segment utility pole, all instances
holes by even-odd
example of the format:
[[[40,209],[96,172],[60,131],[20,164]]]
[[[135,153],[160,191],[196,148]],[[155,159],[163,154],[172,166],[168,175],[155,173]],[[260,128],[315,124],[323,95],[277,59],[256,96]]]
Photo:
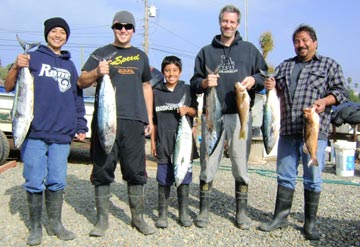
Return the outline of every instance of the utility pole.
[[[244,5],[245,13],[244,17],[245,21],[244,19],[245,34],[245,41],[248,41],[248,34],[247,25],[248,27],[247,20],[247,14],[248,16],[247,10],[248,12],[247,8],[248,10],[247,4],[247,0],[244,0]]]
[[[149,17],[156,17],[156,8],[154,5],[148,6],[148,0],[144,0],[145,7],[144,26],[144,51],[147,55],[149,51],[149,30],[148,32],[149,27],[148,23],[149,21]]]
[[[148,41],[149,37],[147,36],[149,36],[148,31],[148,0],[144,0],[145,6],[145,11],[144,15],[145,13],[144,26],[144,51],[147,55],[148,54],[149,48]]]

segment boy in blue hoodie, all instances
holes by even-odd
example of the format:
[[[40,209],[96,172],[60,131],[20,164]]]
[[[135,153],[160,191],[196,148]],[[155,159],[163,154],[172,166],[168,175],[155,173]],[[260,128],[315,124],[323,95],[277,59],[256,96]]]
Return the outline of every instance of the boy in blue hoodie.
[[[77,86],[78,74],[75,66],[70,59],[70,52],[61,50],[68,39],[70,34],[70,29],[66,21],[59,17],[47,19],[44,23],[44,34],[47,45],[40,45],[35,51],[19,55],[9,71],[5,81],[6,92],[14,89],[21,68],[28,67],[34,79],[34,116],[26,137],[20,148],[24,168],[23,175],[25,179],[24,187],[26,191],[30,217],[30,234],[26,243],[32,246],[41,244],[42,234],[41,213],[42,209],[43,193],[45,191],[46,208],[49,220],[48,235],[55,235],[62,240],[71,240],[75,238],[74,233],[65,229],[61,221],[61,215],[64,190],[66,186],[67,163],[72,139],[76,136],[80,140],[84,140],[87,128],[82,90]]]

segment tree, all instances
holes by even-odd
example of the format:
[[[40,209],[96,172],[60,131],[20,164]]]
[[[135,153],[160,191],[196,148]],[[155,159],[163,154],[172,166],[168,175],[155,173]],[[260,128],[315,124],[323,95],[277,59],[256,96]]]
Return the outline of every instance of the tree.
[[[272,33],[270,32],[265,32],[260,36],[259,41],[260,46],[262,53],[262,54],[265,60],[267,61],[267,57],[270,51],[272,51],[274,47],[274,41],[273,43]],[[273,72],[274,70],[273,66],[269,65],[268,61],[267,64],[268,62],[269,72]]]
[[[0,68],[0,81],[3,80],[5,80],[6,74],[7,76],[8,68],[2,67],[1,67]]]
[[[349,89],[351,89],[352,79],[353,78],[349,77],[347,79],[347,85]]]
[[[358,95],[356,95],[353,89],[350,89],[349,92],[349,99],[350,101],[360,103],[360,99]]]

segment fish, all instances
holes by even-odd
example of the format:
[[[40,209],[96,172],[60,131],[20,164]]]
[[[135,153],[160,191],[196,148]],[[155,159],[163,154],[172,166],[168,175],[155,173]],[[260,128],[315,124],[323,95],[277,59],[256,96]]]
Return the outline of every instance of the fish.
[[[310,108],[304,108],[303,110],[305,122],[304,127],[304,144],[303,149],[304,153],[308,154],[310,155],[310,159],[307,165],[308,167],[313,166],[318,166],[318,162],[316,154],[317,153],[318,143],[318,139],[320,123],[320,118],[318,114],[315,110],[315,106]]]
[[[249,115],[250,105],[250,97],[248,93],[246,88],[239,82],[236,82],[234,86],[235,87],[236,101],[241,127],[240,128],[239,135],[239,139],[245,139],[247,138],[248,128]]]
[[[266,153],[268,154],[272,151],[276,144],[279,137],[280,125],[280,103],[277,94],[276,89],[266,90],[266,96],[263,107],[263,116],[261,128],[262,133],[263,137],[263,141]]]
[[[12,134],[15,148],[20,148],[27,135],[32,121],[34,116],[34,78],[30,72],[29,67],[22,67],[18,73],[16,84],[15,95],[12,109],[11,113],[12,117]],[[31,49],[39,45],[41,42],[32,43],[26,42],[20,39],[18,35],[16,35],[18,41],[24,50],[25,55]]]
[[[116,91],[114,88],[109,75],[105,74],[100,82],[100,86],[98,98],[97,120],[98,128],[98,132],[100,143],[106,154],[109,154],[111,151],[115,142],[117,129],[117,124],[116,101]],[[92,54],[92,57],[98,61],[106,61],[112,58],[116,53],[116,51],[108,56],[102,58],[96,55]]]
[[[192,129],[189,123],[188,118],[184,114],[180,119],[177,130],[174,151],[173,156],[173,160],[175,180],[175,184],[178,188],[180,186],[187,173],[187,172],[191,172],[192,168],[192,160],[193,140],[193,136]],[[177,107],[183,106],[186,99],[186,95],[184,95],[180,101]]]
[[[206,159],[212,154],[216,147],[218,143],[222,133],[223,129],[223,123],[222,118],[221,105],[217,95],[216,87],[210,87],[206,96],[205,115],[205,135],[206,151],[205,155]],[[206,65],[206,68],[209,74],[218,74],[220,66],[219,64],[213,73]]]

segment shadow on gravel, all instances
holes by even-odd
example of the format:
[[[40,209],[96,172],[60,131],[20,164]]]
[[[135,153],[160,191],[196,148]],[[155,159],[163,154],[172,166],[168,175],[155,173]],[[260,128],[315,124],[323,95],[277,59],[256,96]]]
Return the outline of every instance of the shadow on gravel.
[[[310,241],[311,246],[339,246],[339,243],[342,243],[342,246],[359,246],[360,234],[359,230],[360,228],[360,220],[337,220],[333,218],[325,217],[317,217],[317,227],[321,235],[321,239],[318,241]],[[298,231],[303,232],[302,227],[304,223],[304,214],[297,212],[295,213],[291,213],[291,217],[300,223],[292,226]]]
[[[13,215],[14,215],[18,214],[21,221],[23,221],[27,228],[29,229],[30,225],[29,224],[29,217],[27,201],[26,197],[26,193],[22,186],[14,186],[6,190],[5,194],[11,196],[9,203],[9,212]],[[43,210],[43,215],[45,212],[43,208]]]

